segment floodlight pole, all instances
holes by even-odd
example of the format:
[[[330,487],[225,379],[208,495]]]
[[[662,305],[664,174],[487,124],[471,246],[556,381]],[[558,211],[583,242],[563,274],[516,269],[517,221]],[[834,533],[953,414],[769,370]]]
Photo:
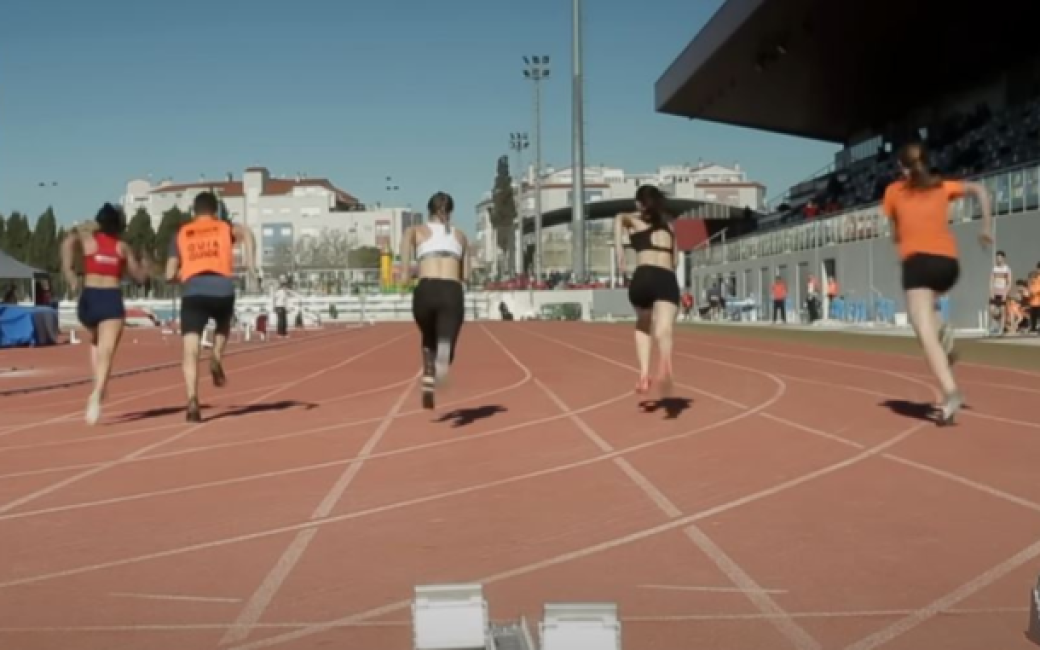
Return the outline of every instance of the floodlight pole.
[[[541,178],[542,174],[541,121],[541,81],[549,77],[550,73],[549,62],[549,56],[536,56],[524,57],[525,67],[523,75],[534,83],[535,121],[535,173],[534,177],[535,193],[535,256],[534,263],[536,280],[542,277],[542,203]]]
[[[572,255],[572,267],[576,282],[585,282],[586,271],[585,186],[584,181],[583,88],[582,15],[581,0],[572,0],[572,154],[572,234],[573,238]]]

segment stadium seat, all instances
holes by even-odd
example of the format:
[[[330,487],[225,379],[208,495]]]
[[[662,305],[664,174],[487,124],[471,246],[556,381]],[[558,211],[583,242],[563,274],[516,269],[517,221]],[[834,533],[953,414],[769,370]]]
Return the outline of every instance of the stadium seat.
[[[616,603],[572,603],[570,604],[546,604],[540,629],[541,633],[541,650],[621,650],[621,627],[618,616]]]
[[[413,618],[414,650],[487,650],[490,646],[488,608],[480,584],[443,584],[439,585],[416,586],[412,610]]]

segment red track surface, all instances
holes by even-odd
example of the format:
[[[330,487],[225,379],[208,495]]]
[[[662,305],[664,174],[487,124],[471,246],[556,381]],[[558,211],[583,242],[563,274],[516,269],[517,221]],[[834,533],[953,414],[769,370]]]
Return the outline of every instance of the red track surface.
[[[629,328],[558,323],[468,324],[451,383],[435,416],[417,409],[417,339],[410,325],[382,325],[274,346],[228,360],[229,386],[221,391],[205,386],[206,423],[185,425],[177,368],[117,380],[101,427],[79,424],[86,386],[0,399],[0,648],[13,650],[333,648],[403,650],[411,648],[408,604],[415,583],[482,581],[495,619],[538,618],[545,601],[609,600],[621,605],[626,650],[813,648],[858,650],[1026,648],[1027,598],[1040,558],[1040,426],[1034,418],[1040,375],[978,367],[960,369],[972,407],[954,429],[941,429],[882,404],[887,400],[929,401],[935,397],[918,361],[684,332],[677,342],[678,395],[693,401],[676,417],[638,407]],[[176,358],[175,348],[147,352],[149,364]]]

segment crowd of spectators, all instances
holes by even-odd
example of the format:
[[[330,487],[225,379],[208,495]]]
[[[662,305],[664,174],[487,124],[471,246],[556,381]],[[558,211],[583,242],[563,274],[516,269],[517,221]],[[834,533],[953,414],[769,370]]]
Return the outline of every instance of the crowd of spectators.
[[[1040,98],[995,113],[984,105],[966,113],[953,115],[927,129],[924,139],[930,150],[933,166],[944,175],[961,178],[1027,163],[1040,159]],[[834,171],[820,180],[824,188],[795,204],[789,203],[782,207],[785,223],[814,218],[879,201],[886,186],[899,176],[894,153],[902,143],[892,143],[891,147],[880,148],[876,156],[858,161],[846,169]]]

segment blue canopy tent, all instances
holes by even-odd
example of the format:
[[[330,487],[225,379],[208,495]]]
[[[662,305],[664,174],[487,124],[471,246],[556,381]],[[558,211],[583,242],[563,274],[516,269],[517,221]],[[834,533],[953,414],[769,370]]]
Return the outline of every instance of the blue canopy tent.
[[[56,343],[59,331],[58,313],[53,309],[46,307],[27,307],[14,304],[0,304],[0,348],[26,346],[37,346],[52,345]],[[9,280],[28,280],[32,283],[33,302],[35,302],[35,280],[48,278],[48,274],[23,263],[0,250],[0,281]]]

